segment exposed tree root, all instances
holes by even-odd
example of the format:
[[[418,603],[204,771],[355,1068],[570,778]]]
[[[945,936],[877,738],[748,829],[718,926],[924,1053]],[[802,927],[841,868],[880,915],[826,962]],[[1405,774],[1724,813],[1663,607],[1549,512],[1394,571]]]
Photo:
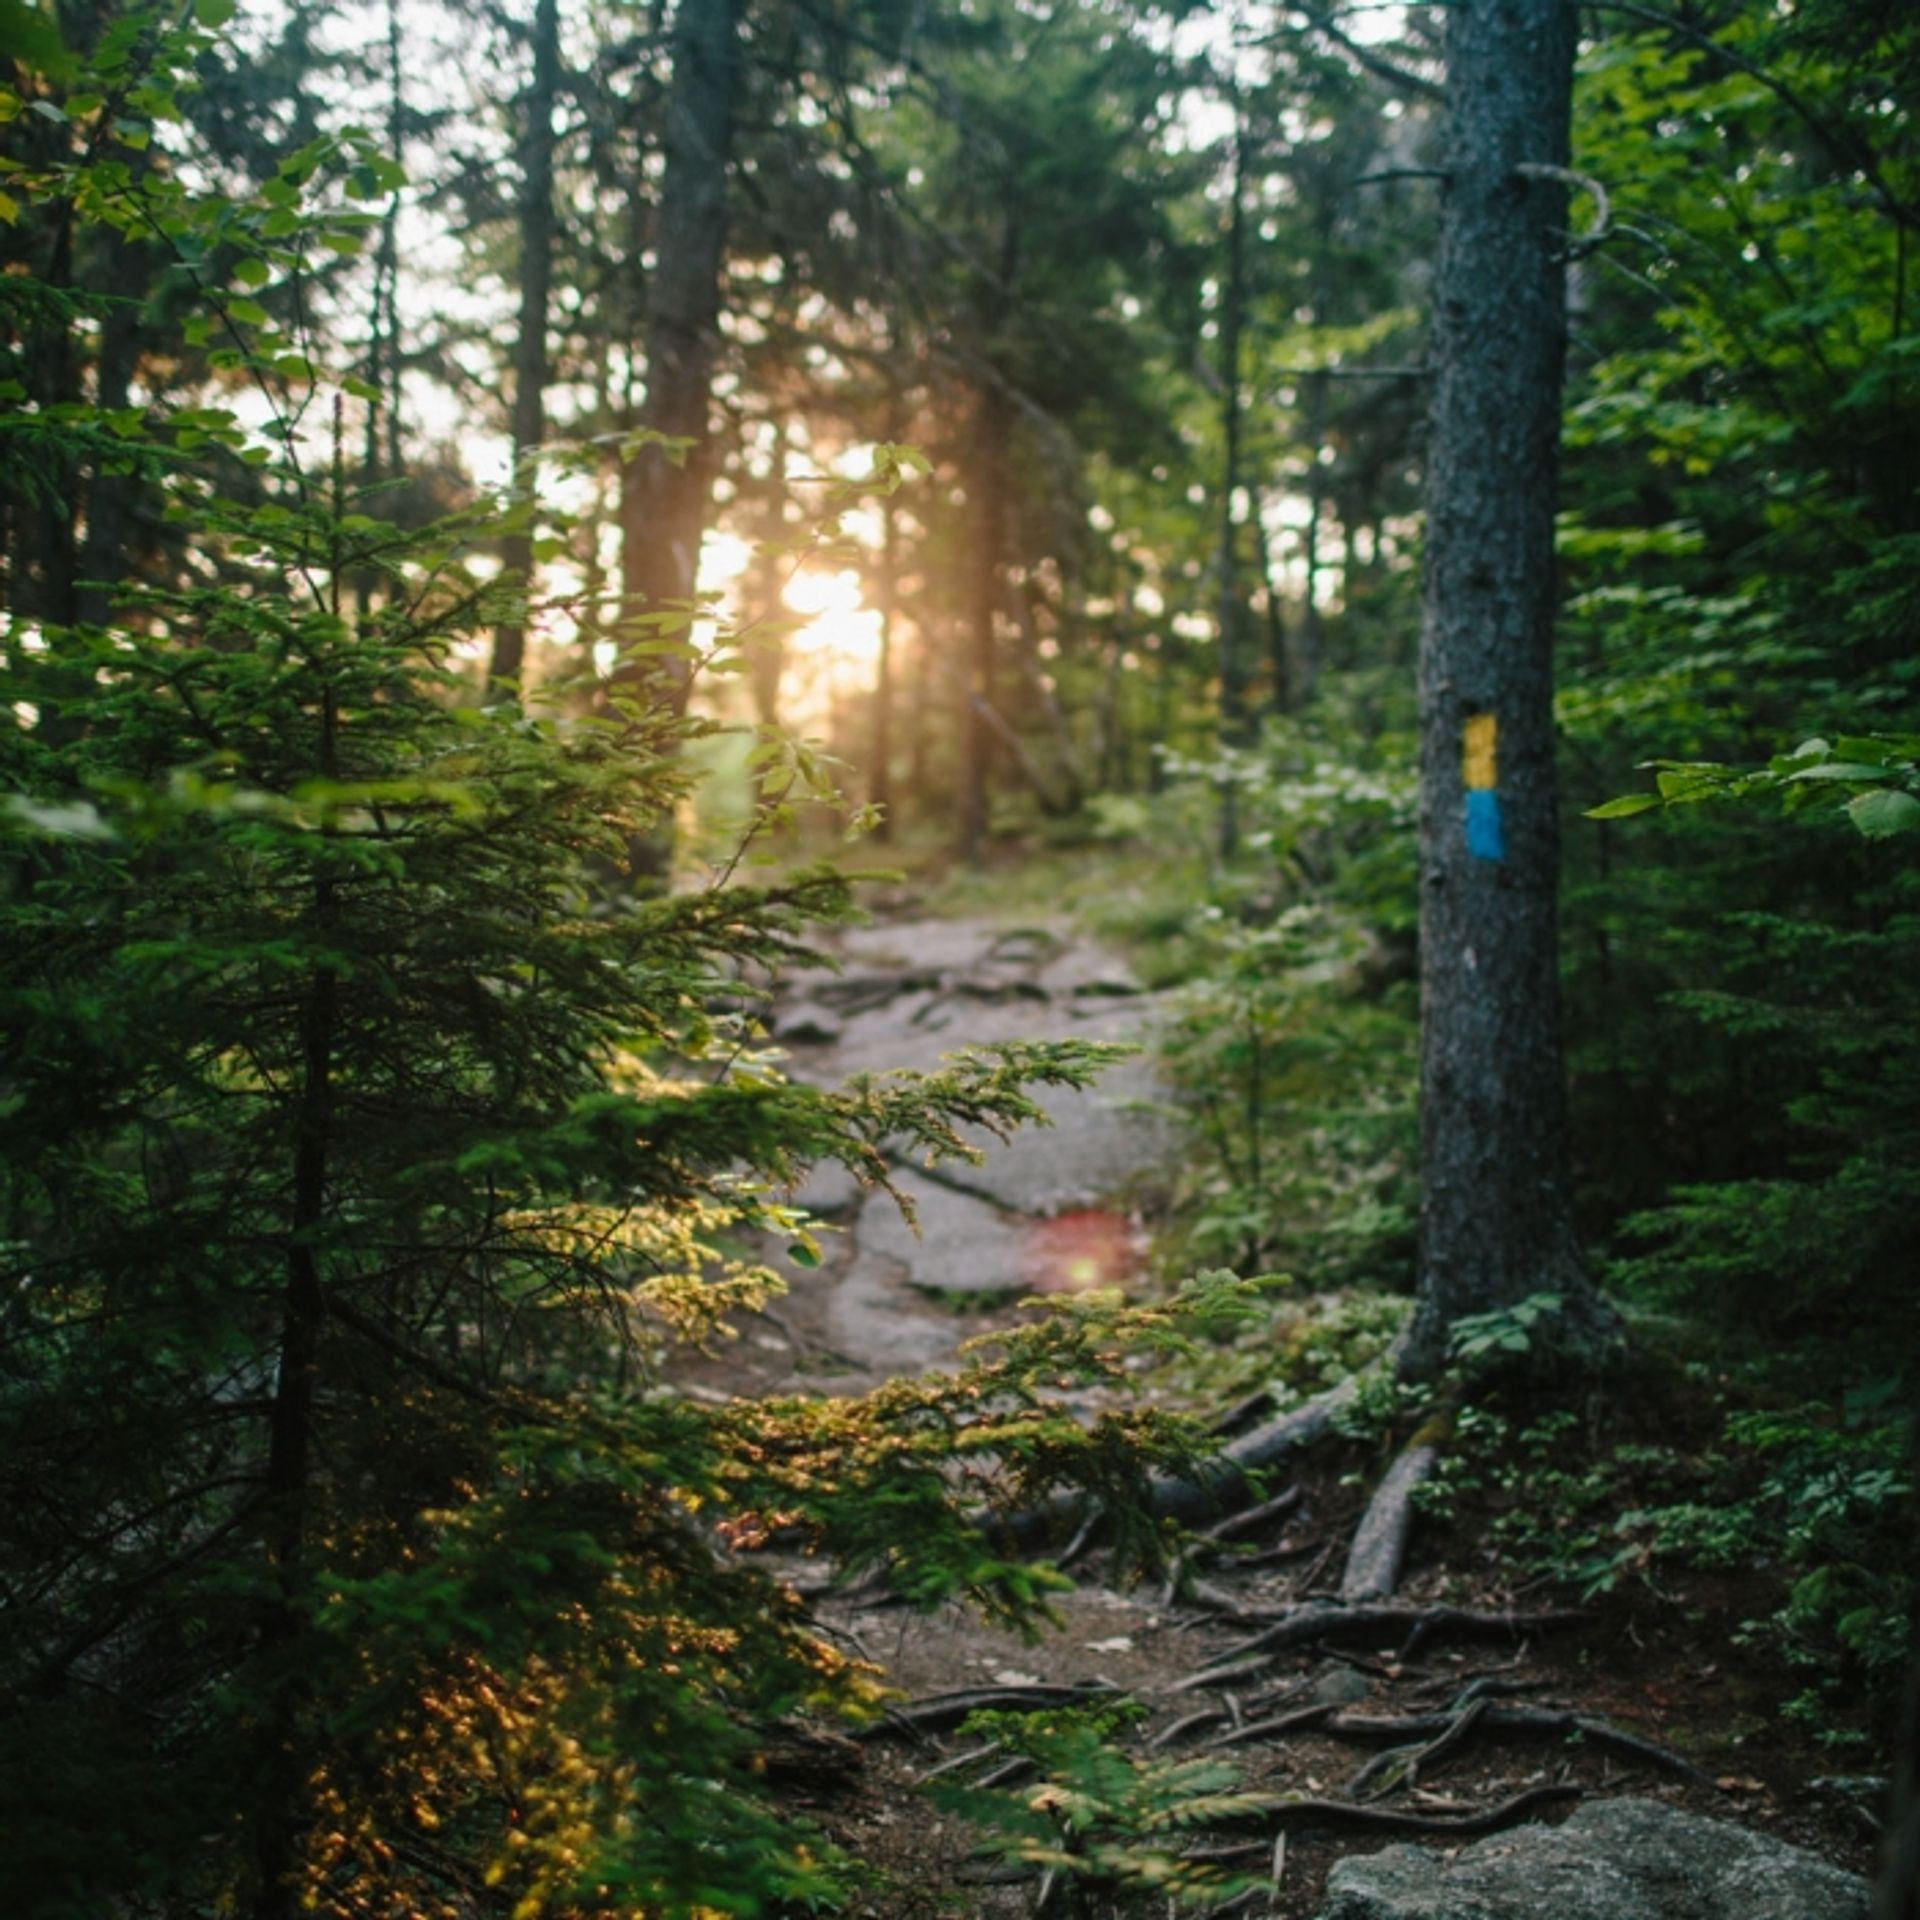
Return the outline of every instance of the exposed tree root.
[[[1437,1446],[1423,1443],[1410,1446],[1395,1460],[1372,1497],[1352,1540],[1340,1590],[1342,1600],[1351,1603],[1386,1599],[1393,1593],[1399,1578],[1411,1530],[1414,1493],[1431,1474],[1439,1456]]]
[[[1221,1747],[1248,1743],[1258,1739],[1277,1738],[1304,1727],[1324,1725],[1338,1709],[1333,1703],[1321,1703],[1300,1708],[1289,1713],[1241,1724],[1211,1743]]]
[[[1456,1712],[1440,1733],[1420,1745],[1390,1749],[1367,1762],[1347,1784],[1347,1794],[1357,1800],[1378,1781],[1377,1792],[1382,1794],[1418,1784],[1420,1768],[1437,1761],[1463,1743],[1491,1703],[1484,1694],[1468,1702]]]
[[[1355,1375],[1312,1400],[1237,1437],[1191,1476],[1157,1475],[1151,1486],[1155,1513],[1187,1523],[1218,1517],[1243,1500],[1255,1474],[1276,1464],[1291,1453],[1322,1438],[1331,1429],[1334,1418],[1358,1396],[1363,1375]]]
[[[1298,1449],[1316,1442],[1330,1430],[1334,1419],[1359,1393],[1364,1375],[1355,1375],[1312,1400],[1241,1435],[1186,1474],[1155,1474],[1147,1487],[1147,1501],[1156,1516],[1190,1525],[1212,1521],[1235,1512],[1258,1482],[1254,1478]],[[1018,1548],[1030,1552],[1080,1525],[1087,1505],[1080,1494],[1065,1492],[1001,1522]]]
[[[1572,1711],[1495,1705],[1482,1698],[1469,1704],[1464,1714],[1365,1715],[1348,1712],[1329,1717],[1325,1725],[1328,1732],[1353,1738],[1432,1742],[1464,1732],[1463,1722],[1472,1728],[1531,1736],[1577,1736],[1664,1769],[1696,1784],[1712,1786],[1712,1776],[1672,1751],[1604,1720]]]
[[[1038,1683],[1025,1685],[972,1688],[930,1696],[886,1709],[883,1718],[854,1731],[855,1739],[872,1739],[894,1733],[924,1734],[959,1725],[972,1713],[985,1710],[1036,1711],[1112,1697],[1116,1690],[1106,1684],[1060,1685]]]
[[[1582,1797],[1583,1789],[1570,1783],[1543,1785],[1527,1789],[1483,1811],[1461,1815],[1424,1815],[1330,1798],[1283,1797],[1234,1817],[1232,1824],[1283,1822],[1297,1826],[1325,1824],[1357,1826],[1377,1831],[1439,1835],[1474,1835],[1498,1830],[1553,1802]]]
[[[1229,1516],[1204,1529],[1204,1538],[1217,1542],[1225,1542],[1257,1531],[1272,1521],[1288,1516],[1300,1506],[1304,1497],[1304,1489],[1297,1484],[1255,1506]]]
[[[1283,1649],[1331,1639],[1358,1638],[1380,1640],[1402,1639],[1407,1651],[1436,1635],[1518,1635],[1544,1629],[1584,1623],[1592,1617],[1583,1610],[1554,1609],[1534,1611],[1479,1610],[1442,1605],[1418,1606],[1384,1602],[1349,1605],[1340,1601],[1312,1601],[1287,1609],[1255,1635],[1227,1649],[1200,1671],[1206,1674],[1256,1654],[1270,1654]]]

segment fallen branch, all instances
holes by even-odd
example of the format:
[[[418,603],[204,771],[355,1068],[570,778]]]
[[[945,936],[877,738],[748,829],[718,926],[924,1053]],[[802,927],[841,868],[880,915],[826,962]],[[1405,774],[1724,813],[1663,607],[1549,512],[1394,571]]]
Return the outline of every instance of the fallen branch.
[[[1378,1486],[1353,1537],[1340,1588],[1341,1600],[1352,1603],[1386,1599],[1395,1591],[1412,1527],[1414,1493],[1431,1475],[1439,1456],[1435,1444],[1414,1444],[1401,1453]]]

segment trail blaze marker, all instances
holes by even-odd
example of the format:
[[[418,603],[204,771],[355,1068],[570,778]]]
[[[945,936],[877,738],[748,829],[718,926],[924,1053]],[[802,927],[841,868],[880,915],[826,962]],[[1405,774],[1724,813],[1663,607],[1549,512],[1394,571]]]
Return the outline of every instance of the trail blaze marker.
[[[1498,862],[1505,859],[1504,831],[1498,790],[1497,717],[1489,713],[1469,715],[1462,728],[1462,769],[1465,791],[1465,828],[1468,851],[1474,858]]]

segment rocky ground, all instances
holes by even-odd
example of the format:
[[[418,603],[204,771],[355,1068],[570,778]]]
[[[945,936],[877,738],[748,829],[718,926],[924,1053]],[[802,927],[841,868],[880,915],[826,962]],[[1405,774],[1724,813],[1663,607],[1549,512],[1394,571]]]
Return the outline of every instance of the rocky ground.
[[[822,1266],[809,1272],[785,1263],[791,1293],[733,1352],[690,1373],[705,1391],[859,1391],[889,1376],[952,1364],[960,1347],[1026,1295],[1126,1284],[1139,1278],[1148,1246],[1146,1222],[1178,1138],[1147,1052],[1159,1006],[1116,955],[1079,941],[1059,925],[999,926],[976,920],[898,919],[839,935],[840,971],[805,971],[786,980],[772,1026],[796,1077],[823,1085],[884,1068],[929,1068],[954,1049],[1003,1041],[1068,1038],[1136,1045],[1144,1050],[1108,1069],[1091,1092],[1053,1091],[1042,1098],[1051,1122],[1005,1145],[985,1139],[979,1166],[899,1167],[895,1183],[914,1205],[918,1232],[885,1193],[864,1191],[844,1169],[826,1166],[794,1197],[824,1224]]]
[[[1189,1841],[1258,1883],[1224,1910],[1332,1920],[1482,1920],[1550,1912],[1560,1920],[1855,1920],[1874,1849],[1873,1792],[1777,1718],[1780,1678],[1736,1642],[1734,1630],[1762,1601],[1728,1581],[1619,1592],[1576,1615],[1555,1595],[1512,1590],[1462,1517],[1449,1530],[1420,1528],[1392,1601],[1370,1613],[1337,1600],[1346,1542],[1385,1461],[1335,1438],[1303,1455],[1289,1497],[1223,1525],[1194,1551],[1180,1585],[1129,1585],[1093,1555],[1076,1565],[1057,1633],[1033,1646],[955,1614],[928,1620],[868,1594],[823,1602],[825,1627],[885,1669],[902,1702],[892,1720],[797,1773],[791,1790],[827,1833],[873,1869],[869,1919],[1109,1911],[1105,1894],[982,1856],[979,1828],[921,1790],[932,1783],[1036,1790],[1038,1777],[958,1728],[968,1704],[1043,1704],[1051,1687],[1131,1697],[1146,1713],[1126,1744],[1147,1769],[1205,1756],[1231,1768],[1264,1808],[1198,1826]],[[951,1365],[961,1345],[1035,1292],[1146,1283],[1150,1228],[1180,1136],[1145,1049],[1085,1093],[1048,1096],[1052,1126],[989,1149],[979,1167],[899,1175],[920,1216],[917,1237],[890,1201],[829,1170],[799,1196],[827,1227],[825,1260],[715,1358],[686,1357],[676,1376],[702,1395],[858,1391],[899,1373]],[[966,1043],[1071,1037],[1149,1045],[1164,1006],[1110,953],[1058,925],[901,918],[840,936],[841,970],[797,977],[784,987],[774,1029],[798,1075],[825,1083],[880,1067],[925,1066]],[[1772,1853],[1702,1819],[1808,1851]]]

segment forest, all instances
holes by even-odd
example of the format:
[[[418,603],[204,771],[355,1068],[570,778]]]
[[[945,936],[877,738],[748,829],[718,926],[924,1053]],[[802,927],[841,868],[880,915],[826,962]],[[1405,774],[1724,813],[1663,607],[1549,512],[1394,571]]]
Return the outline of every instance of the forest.
[[[1328,1920],[1920,1920],[1920,11],[1873,0],[0,0],[0,1912],[27,1920],[917,1920],[1245,1914]]]

